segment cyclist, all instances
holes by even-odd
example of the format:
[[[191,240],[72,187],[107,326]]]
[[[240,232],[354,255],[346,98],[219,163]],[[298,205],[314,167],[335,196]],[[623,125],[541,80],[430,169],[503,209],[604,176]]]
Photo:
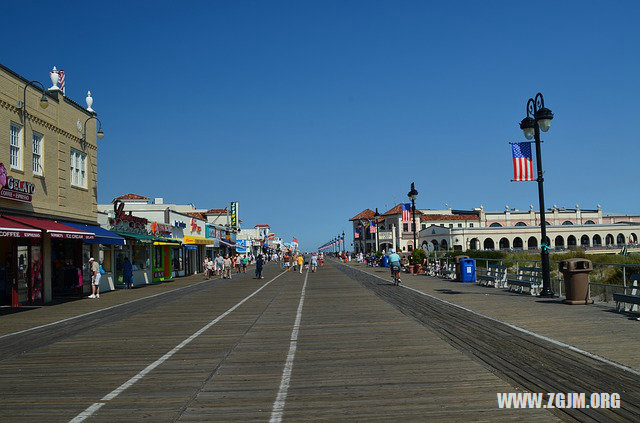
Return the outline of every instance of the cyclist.
[[[400,255],[396,253],[394,249],[390,249],[389,262],[392,277],[394,278],[394,284],[401,282],[400,277],[400,272],[401,266],[400,262],[401,260]]]

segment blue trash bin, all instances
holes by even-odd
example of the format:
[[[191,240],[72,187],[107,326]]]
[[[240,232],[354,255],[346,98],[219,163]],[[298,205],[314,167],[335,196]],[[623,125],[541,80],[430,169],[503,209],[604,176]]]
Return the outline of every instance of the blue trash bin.
[[[385,267],[389,267],[389,260],[388,256],[385,255],[383,258],[383,266]]]
[[[475,259],[469,258],[465,258],[460,260],[461,272],[461,282],[476,282],[476,264]]]

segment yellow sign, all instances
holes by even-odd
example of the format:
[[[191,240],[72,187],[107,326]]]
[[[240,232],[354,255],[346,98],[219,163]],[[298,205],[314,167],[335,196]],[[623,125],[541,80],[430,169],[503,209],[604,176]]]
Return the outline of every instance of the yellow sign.
[[[212,239],[204,238],[205,237],[189,236],[184,236],[183,241],[184,244],[198,244],[203,245],[210,244],[214,241]]]

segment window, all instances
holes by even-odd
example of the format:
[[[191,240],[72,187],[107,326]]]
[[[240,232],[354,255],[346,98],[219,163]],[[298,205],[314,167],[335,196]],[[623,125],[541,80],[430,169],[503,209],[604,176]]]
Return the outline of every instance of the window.
[[[450,223],[449,226],[449,228],[453,228],[453,224]]]
[[[71,185],[86,188],[86,154],[74,149],[71,149],[70,158],[70,181]]]
[[[131,263],[132,261],[133,270],[143,270],[148,268],[149,264],[149,247],[145,245],[136,245],[134,244],[132,248],[132,258]]]
[[[12,122],[10,126],[10,167],[14,169],[22,170],[22,126],[19,125]]]
[[[408,223],[403,223],[403,230],[404,232],[408,232],[409,228],[408,230]]]
[[[460,222],[458,225],[459,229],[460,228],[463,226]]]
[[[426,224],[422,224],[421,227],[421,229],[426,229]]]
[[[33,174],[42,176],[43,172],[42,161],[43,135],[33,131],[33,155],[32,166]]]
[[[473,223],[469,223],[469,227],[474,227],[474,224]]]

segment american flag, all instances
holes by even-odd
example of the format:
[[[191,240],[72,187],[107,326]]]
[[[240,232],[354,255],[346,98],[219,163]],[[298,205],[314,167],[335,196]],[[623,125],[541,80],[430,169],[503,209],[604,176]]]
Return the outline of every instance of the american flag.
[[[512,148],[514,172],[514,181],[534,181],[532,159],[531,143],[527,142],[522,142],[520,143],[512,143]]]
[[[60,89],[62,92],[64,96],[65,94],[65,72],[64,70],[60,70],[58,71],[59,77],[59,81],[58,81]]]
[[[410,221],[411,217],[411,204],[409,203],[404,203],[406,204],[402,204],[402,220],[403,222],[407,222]]]
[[[358,231],[354,231],[354,239],[359,239],[360,234],[359,233]]]
[[[370,222],[370,224],[369,229],[371,234],[375,233],[376,231],[375,223],[374,222]]]

